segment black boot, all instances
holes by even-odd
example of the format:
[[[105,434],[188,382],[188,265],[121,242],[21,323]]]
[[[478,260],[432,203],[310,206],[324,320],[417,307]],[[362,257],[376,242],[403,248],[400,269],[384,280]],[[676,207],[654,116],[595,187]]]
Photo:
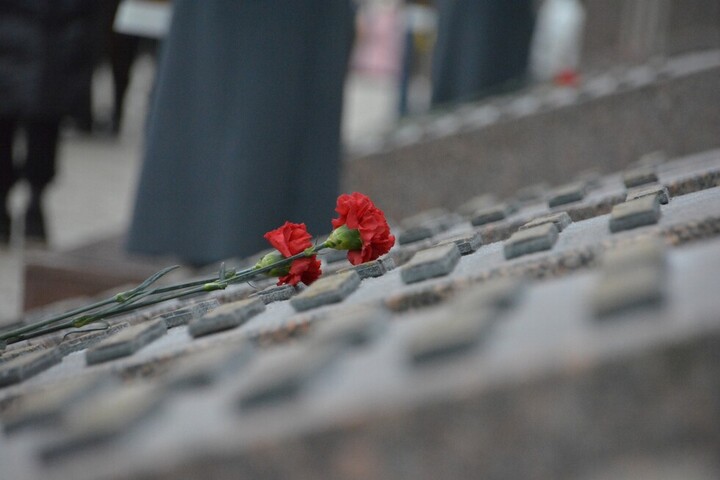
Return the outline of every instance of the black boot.
[[[9,194],[10,186],[2,185],[0,188],[0,246],[5,246],[9,244],[11,235],[11,218],[9,214],[7,202]]]
[[[0,246],[4,246],[8,245],[10,241],[11,227],[11,219],[5,207],[4,201],[0,209]]]
[[[42,189],[32,188],[30,200],[25,217],[25,238],[30,241],[44,245],[47,243],[47,238],[44,215],[42,205]]]

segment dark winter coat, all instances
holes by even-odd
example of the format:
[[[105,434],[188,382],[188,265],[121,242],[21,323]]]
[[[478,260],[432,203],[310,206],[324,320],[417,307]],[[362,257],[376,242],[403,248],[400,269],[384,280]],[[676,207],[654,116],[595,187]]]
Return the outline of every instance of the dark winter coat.
[[[149,116],[144,161],[129,238],[130,251],[154,254],[173,254],[189,263],[202,264],[236,256],[247,256],[269,247],[262,234],[282,225],[285,220],[305,223],[313,234],[330,233],[339,181],[340,153],[340,128],[343,86],[354,23],[349,0],[261,0],[257,1],[175,0],[173,21],[161,57],[151,111]]]
[[[56,118],[69,113],[82,101],[90,86],[93,64],[92,37],[99,0],[0,0],[0,116],[7,117],[42,118]]]

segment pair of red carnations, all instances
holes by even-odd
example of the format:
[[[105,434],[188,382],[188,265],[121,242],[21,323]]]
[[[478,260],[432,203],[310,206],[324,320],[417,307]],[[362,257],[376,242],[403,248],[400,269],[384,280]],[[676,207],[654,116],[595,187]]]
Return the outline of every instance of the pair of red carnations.
[[[288,222],[277,229],[267,232],[264,236],[277,251],[265,256],[258,265],[267,264],[305,252],[314,254],[293,260],[291,264],[266,272],[270,275],[279,277],[278,285],[286,284],[295,285],[300,282],[309,285],[321,276],[321,264],[314,253],[323,248],[330,248],[348,251],[347,258],[354,266],[375,259],[389,251],[394,244],[395,238],[391,233],[384,213],[365,195],[356,192],[349,195],[345,193],[338,198],[335,210],[340,217],[332,220],[333,231],[326,241],[316,247],[312,247],[311,235],[307,231],[305,224]]]

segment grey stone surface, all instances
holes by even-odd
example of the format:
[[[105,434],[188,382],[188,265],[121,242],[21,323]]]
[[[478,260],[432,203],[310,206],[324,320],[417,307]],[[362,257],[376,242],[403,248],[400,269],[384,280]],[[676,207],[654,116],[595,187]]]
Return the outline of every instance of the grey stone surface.
[[[548,223],[552,223],[557,227],[558,232],[562,232],[572,221],[568,213],[563,211],[564,212],[551,213],[537,217],[519,227],[520,230],[531,228]]]
[[[419,252],[405,265],[401,269],[401,277],[403,282],[408,283],[413,283],[448,274],[455,268],[461,257],[460,251],[455,243],[451,243],[430,248]]]
[[[546,223],[541,225],[516,232],[504,243],[504,254],[506,259],[511,259],[528,254],[551,249],[557,241],[558,237],[558,230],[554,223]]]
[[[0,387],[4,387],[10,385],[21,382],[28,378],[38,374],[61,362],[62,358],[62,352],[57,348],[47,348],[23,355],[19,357],[0,364]]]
[[[111,445],[81,437],[69,426],[51,431],[30,431],[6,437],[0,452],[0,477],[15,480],[125,478],[388,478],[467,478],[469,472],[483,478],[584,479],[593,471],[618,476],[613,466],[644,461],[650,463],[673,452],[693,452],[718,464],[717,397],[720,387],[720,329],[716,290],[720,268],[720,189],[713,187],[715,162],[706,156],[704,160],[672,161],[657,170],[667,188],[680,182],[695,192],[702,184],[706,190],[672,198],[657,225],[613,235],[608,229],[609,214],[596,212],[566,228],[550,251],[506,261],[502,242],[487,243],[473,255],[463,256],[450,275],[407,286],[395,270],[362,282],[357,291],[341,302],[294,315],[290,302],[277,302],[239,328],[224,334],[193,340],[179,327],[126,360],[88,369],[82,353],[68,355],[61,364],[19,384],[0,389],[0,413],[22,404],[33,393],[91,371],[122,379],[126,387],[143,378],[174,397],[165,410],[134,428],[113,430]],[[389,316],[384,333],[361,348],[343,348],[346,342],[314,341],[312,336],[335,319],[348,320],[354,308],[379,308]],[[498,238],[548,210],[541,202],[525,205],[501,225],[477,230]],[[486,331],[454,336],[469,343],[438,347],[457,323],[468,314],[490,316]],[[338,343],[342,353],[304,374],[303,355],[286,357],[288,349],[309,351]],[[582,204],[585,209],[625,192],[618,174],[606,176]],[[438,348],[417,364],[410,355],[409,340],[430,324],[438,330],[425,337]],[[256,348],[250,363],[234,368],[224,363],[219,352],[250,340]],[[285,384],[278,373],[265,388],[258,379],[269,358],[275,358],[276,371],[299,371]],[[63,441],[82,446],[46,457],[58,461],[42,467],[36,454]],[[605,297],[612,313],[596,316],[591,298],[617,282],[615,293]],[[38,349],[59,342],[62,333],[37,340]],[[221,358],[203,369],[197,353]],[[253,388],[257,395],[242,408],[233,408]],[[169,377],[181,370],[186,378],[174,387]],[[28,346],[11,344],[4,355]],[[450,231],[431,239],[440,243]],[[419,251],[420,241],[407,250]],[[191,391],[176,390],[201,385]]]
[[[444,245],[452,243],[456,245],[461,255],[468,255],[478,250],[482,245],[482,238],[480,232],[471,232],[469,233],[461,233],[441,241],[438,245]]]
[[[614,233],[639,227],[658,223],[661,216],[659,196],[645,196],[636,199],[624,202],[613,207],[610,218],[609,225],[610,231]]]
[[[585,197],[586,189],[587,188],[585,182],[575,182],[555,189],[548,200],[549,207],[552,208],[574,202],[580,201]]]
[[[498,204],[477,210],[472,214],[471,219],[472,225],[477,226],[483,225],[505,219],[509,213],[509,207],[505,204]]]
[[[253,298],[238,301],[226,304],[206,314],[202,317],[196,320],[191,321],[188,326],[188,332],[193,337],[198,337],[223,331],[235,328],[241,325],[254,316],[264,311],[266,307],[263,301],[258,298]]]
[[[640,187],[635,188],[628,190],[626,197],[626,201],[636,199],[645,196],[651,195],[655,195],[659,197],[659,202],[664,205],[669,202],[669,195],[668,190],[665,186],[660,184],[651,185]]]
[[[304,311],[324,305],[340,302],[354,292],[360,285],[361,279],[357,272],[351,270],[326,277],[322,277],[301,293],[290,300],[291,304],[296,311]]]
[[[139,350],[163,335],[167,334],[167,326],[163,317],[146,323],[126,328],[118,333],[107,338],[94,347],[86,351],[86,361],[88,365],[100,363],[132,355]]]
[[[214,298],[212,299],[199,301],[187,306],[171,312],[166,313],[161,316],[164,320],[168,328],[173,328],[182,325],[186,325],[191,321],[201,317],[208,312],[220,306],[220,302]]]
[[[658,183],[658,177],[655,167],[647,167],[645,166],[626,171],[623,175],[623,183],[628,188],[632,188],[652,183]]]

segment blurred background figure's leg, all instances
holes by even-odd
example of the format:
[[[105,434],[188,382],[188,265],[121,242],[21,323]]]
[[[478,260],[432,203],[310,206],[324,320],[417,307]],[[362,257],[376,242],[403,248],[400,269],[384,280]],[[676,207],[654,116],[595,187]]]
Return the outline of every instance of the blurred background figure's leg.
[[[30,186],[30,198],[25,217],[25,234],[26,238],[42,243],[46,243],[47,237],[42,199],[45,190],[55,176],[60,119],[45,119],[29,120],[26,124],[27,137],[28,141],[27,154],[24,171],[27,180]]]
[[[15,182],[16,176],[13,163],[13,140],[16,127],[16,120],[8,118],[0,118],[0,245],[8,244],[10,237],[11,219],[9,214],[8,195],[11,188]]]
[[[533,28],[532,0],[437,0],[436,4],[438,11],[438,35],[434,53],[432,99],[434,105],[467,100],[472,100],[508,89],[517,88],[525,79],[529,47]]]

